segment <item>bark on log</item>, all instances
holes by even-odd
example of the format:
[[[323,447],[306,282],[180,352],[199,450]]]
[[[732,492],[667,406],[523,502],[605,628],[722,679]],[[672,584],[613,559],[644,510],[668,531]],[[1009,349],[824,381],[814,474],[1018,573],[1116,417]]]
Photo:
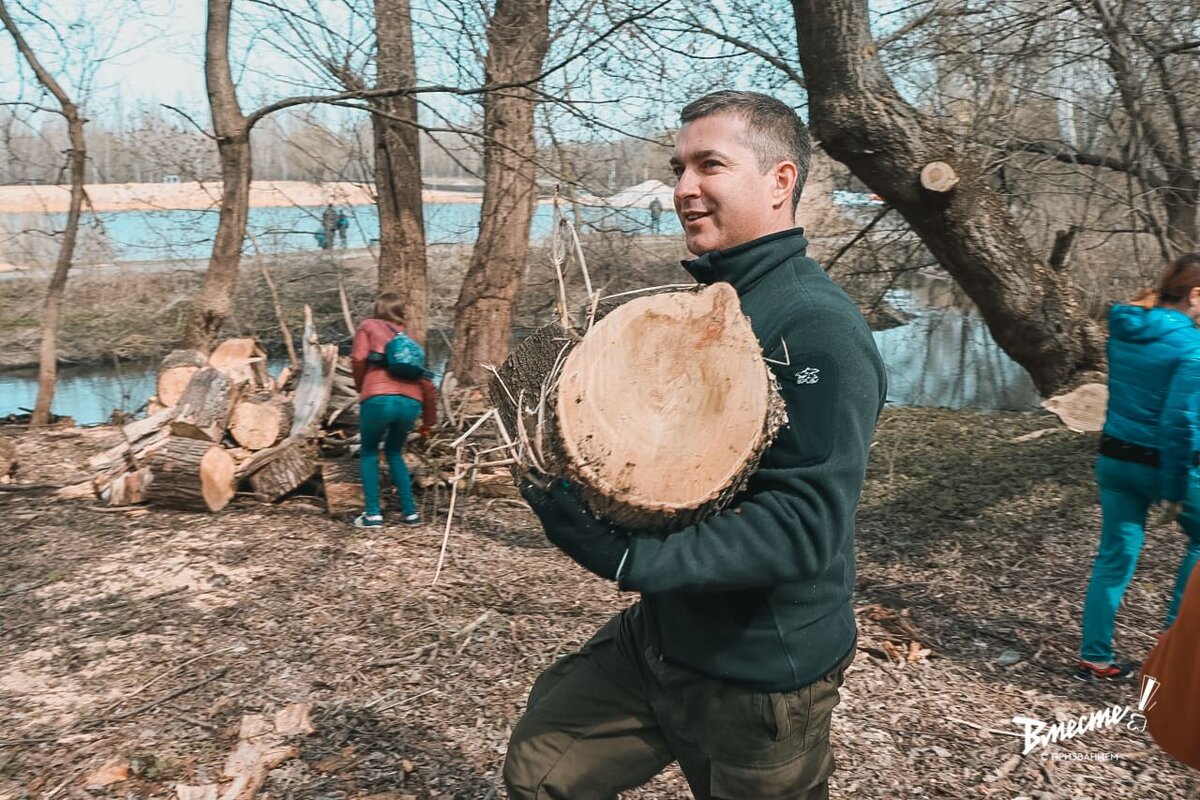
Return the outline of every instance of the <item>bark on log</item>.
[[[18,465],[18,461],[16,447],[10,439],[6,437],[0,437],[0,478],[6,477],[15,474]]]
[[[146,501],[154,505],[185,510],[218,511],[225,507],[235,494],[235,467],[233,459],[221,448],[209,442],[188,438],[171,438],[162,444],[150,458],[148,466],[153,475],[146,493]]]
[[[240,476],[246,478],[256,496],[264,502],[274,502],[297,488],[313,477],[317,470],[317,448],[314,442],[297,438],[290,438],[274,447],[260,451],[241,465]]]
[[[220,442],[228,426],[233,407],[237,398],[237,388],[234,382],[214,367],[206,367],[195,374],[176,405],[174,418],[171,423],[171,435],[216,442]]]
[[[748,319],[742,314],[735,290],[722,282],[699,291],[671,292],[631,300],[598,321],[582,340],[556,326],[541,329],[518,347],[499,372],[504,385],[493,385],[492,393],[509,434],[525,444],[535,466],[573,482],[593,512],[616,525],[642,530],[669,531],[690,525],[725,507],[747,479],[787,415]]]
[[[359,463],[357,459],[324,460],[320,466],[324,489],[327,513],[334,515],[351,513],[361,511],[364,506],[364,496],[359,474]]]
[[[272,446],[287,436],[290,430],[292,413],[290,401],[270,391],[261,391],[240,400],[235,406],[230,418],[229,431],[233,439],[240,445],[248,450],[257,451]]]
[[[314,436],[318,433],[330,397],[337,359],[337,345],[321,345],[317,337],[310,307],[305,306],[305,326],[303,340],[303,367],[293,398],[293,423],[291,437],[297,438]]]
[[[157,401],[166,407],[175,406],[193,376],[208,363],[204,354],[197,350],[186,349],[172,351],[163,360],[160,366],[156,386]]]

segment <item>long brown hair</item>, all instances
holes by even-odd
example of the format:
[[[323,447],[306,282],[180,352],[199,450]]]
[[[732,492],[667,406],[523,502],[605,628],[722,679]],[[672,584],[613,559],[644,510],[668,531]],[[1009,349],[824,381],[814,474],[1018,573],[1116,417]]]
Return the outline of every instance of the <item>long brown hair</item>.
[[[1200,287],[1200,253],[1186,253],[1178,257],[1165,269],[1160,278],[1157,291],[1159,303],[1176,303],[1186,299],[1194,288]]]
[[[376,300],[374,306],[373,316],[399,325],[405,325],[405,313],[401,297],[397,294],[392,292],[386,292],[379,295]]]

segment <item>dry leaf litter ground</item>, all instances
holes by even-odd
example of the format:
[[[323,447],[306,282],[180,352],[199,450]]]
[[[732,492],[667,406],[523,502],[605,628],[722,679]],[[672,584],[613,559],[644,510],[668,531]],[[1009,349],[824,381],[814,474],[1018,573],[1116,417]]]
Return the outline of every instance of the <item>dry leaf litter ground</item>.
[[[0,491],[5,533],[0,538],[0,719],[0,798],[176,797],[176,785],[216,784],[245,714],[274,714],[294,702],[310,702],[314,733],[289,740],[299,752],[270,772],[259,798],[495,798],[507,736],[537,672],[584,641],[608,616],[635,599],[586,574],[546,542],[529,511],[510,501],[471,501],[455,524],[442,577],[430,586],[441,540],[441,525],[359,532],[323,514],[315,500],[294,499],[272,508],[241,498],[219,515],[192,515],[148,509],[111,512],[33,492]],[[1064,721],[1112,704],[1136,704],[1137,683],[1086,686],[1070,678],[1081,600],[1099,527],[1090,473],[1096,439],[1066,432],[1049,416],[896,409],[884,413],[859,518],[858,650],[832,731],[839,762],[833,798],[1197,798],[1197,777],[1124,725],[1084,735],[1025,757],[1013,715]],[[1144,657],[1170,587],[1183,539],[1175,530],[1154,529],[1118,620],[1117,647],[1128,657]],[[33,434],[9,427],[17,443],[23,484],[63,484],[86,478],[85,457],[115,443],[115,428],[65,429]],[[685,798],[690,794],[674,769],[626,798]],[[1113,761],[1062,760],[1070,754],[1116,754]]]

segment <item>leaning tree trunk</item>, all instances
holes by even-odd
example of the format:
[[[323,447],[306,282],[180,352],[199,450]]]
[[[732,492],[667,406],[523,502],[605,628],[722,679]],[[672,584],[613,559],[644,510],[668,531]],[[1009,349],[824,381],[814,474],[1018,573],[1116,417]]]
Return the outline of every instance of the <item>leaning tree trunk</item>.
[[[404,300],[407,330],[422,344],[426,341],[429,303],[422,198],[420,147],[416,96],[411,93],[377,100],[375,106],[380,112],[372,116],[374,140],[377,201],[380,223],[379,290],[398,293]],[[416,68],[409,0],[375,0],[376,35],[378,50],[377,89],[406,88],[416,85]]]
[[[908,105],[895,89],[876,54],[869,29],[866,0],[793,0],[801,60],[806,82],[812,129],[826,151],[893,206],[905,219],[937,259],[977,305],[998,344],[1029,372],[1039,392],[1049,395],[1106,368],[1102,333],[1077,301],[1077,290],[1067,274],[1054,270],[1033,251],[1000,198],[992,190],[985,168],[987,154],[965,145],[939,123]],[[946,162],[956,179],[928,188],[922,184],[921,171],[932,162]]]
[[[665,292],[632,300],[607,314],[584,335],[553,324],[522,341],[501,368],[490,390],[504,429],[521,454],[520,463],[536,475],[565,477],[576,486],[595,515],[629,529],[668,531],[688,526],[725,507],[744,485],[787,414],[748,319],[742,313],[736,292],[724,282],[696,291]]]
[[[205,75],[212,119],[218,148],[223,184],[218,226],[202,287],[193,304],[185,339],[188,347],[208,351],[231,312],[248,216],[252,162],[249,124],[240,107],[232,77],[228,48],[232,0],[209,0],[206,36]]]
[[[485,69],[486,84],[525,84],[489,92],[484,97],[484,155],[485,183],[479,235],[455,309],[453,348],[450,369],[462,384],[481,384],[485,374],[480,364],[500,364],[506,356],[511,336],[513,308],[528,250],[530,227],[537,195],[534,135],[535,87],[531,85],[539,75],[549,44],[549,0],[498,0],[488,30],[489,47]]]
[[[80,115],[78,108],[36,57],[8,12],[2,0],[0,0],[0,20],[11,35],[18,50],[27,62],[42,87],[54,96],[67,123],[70,148],[68,152],[70,183],[69,209],[55,269],[48,286],[43,314],[39,358],[38,393],[30,423],[33,428],[50,422],[50,411],[56,385],[57,355],[57,342],[64,290],[72,263],[83,202],[86,159],[86,144],[83,128],[85,121]]]

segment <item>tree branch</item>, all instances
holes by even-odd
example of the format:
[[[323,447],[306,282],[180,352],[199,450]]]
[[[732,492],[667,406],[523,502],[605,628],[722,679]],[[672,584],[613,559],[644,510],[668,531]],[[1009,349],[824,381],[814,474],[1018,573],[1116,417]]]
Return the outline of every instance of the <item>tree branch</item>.
[[[351,100],[367,100],[411,94],[441,93],[462,96],[473,96],[511,89],[534,87],[547,77],[564,69],[626,26],[649,17],[673,0],[660,0],[657,4],[647,10],[630,15],[620,20],[581,49],[528,81],[520,81],[492,84],[474,88],[441,85],[407,88],[389,87],[322,95],[297,96],[280,100],[262,107],[247,116],[246,124],[247,130],[272,113],[299,105],[328,104]]]

